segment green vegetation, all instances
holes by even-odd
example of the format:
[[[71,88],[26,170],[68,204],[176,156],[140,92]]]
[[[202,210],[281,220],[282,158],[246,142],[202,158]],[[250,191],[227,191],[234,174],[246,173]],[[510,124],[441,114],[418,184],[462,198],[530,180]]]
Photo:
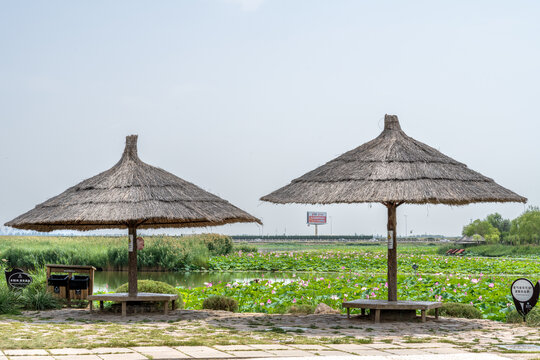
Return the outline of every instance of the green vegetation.
[[[536,257],[536,258],[540,257],[540,245],[514,245],[492,244],[488,245],[478,245],[466,247],[466,255],[469,256],[501,257]],[[445,254],[448,249],[452,248],[456,248],[456,245],[451,245],[453,246],[441,247],[439,251],[440,254]]]
[[[451,302],[449,303],[444,303],[442,307],[438,309],[440,316],[447,317],[452,317],[472,319],[482,319],[482,313],[480,310],[469,304],[455,303]],[[432,309],[428,311],[428,315],[434,315],[436,310]]]
[[[540,327],[540,308],[538,307],[534,307],[529,314],[527,314],[526,320],[526,324],[529,326],[536,327],[536,328]],[[506,320],[509,323],[523,323],[523,318],[517,311],[513,310],[514,311],[509,312],[507,317]]]
[[[304,305],[293,305],[289,308],[287,312],[291,314],[313,314],[315,310],[316,307],[312,305],[302,304]]]
[[[206,298],[203,302],[202,307],[203,309],[220,310],[234,312],[238,311],[238,302],[233,298],[221,295],[216,295]]]
[[[386,274],[387,269],[386,248],[380,247],[365,248],[365,251],[338,251],[334,250],[324,251],[283,252],[249,253],[238,252],[225,256],[212,257],[208,264],[208,269],[216,271],[295,271],[318,272],[340,272],[349,271]],[[398,250],[398,268],[402,274],[411,274],[416,272],[412,266],[417,264],[419,273],[428,274],[448,274],[452,273],[469,274],[504,274],[509,275],[540,274],[540,259],[495,259],[472,257],[452,257],[429,254],[430,250],[436,251],[436,247],[421,247],[415,246]]]
[[[0,241],[0,258],[7,259],[11,266],[26,269],[43,266],[47,263],[89,265],[106,269],[121,269],[127,267],[128,260],[127,237],[31,237],[1,236]],[[206,268],[210,256],[225,255],[231,252],[233,246],[231,237],[215,234],[203,234],[179,237],[163,236],[145,237],[145,248],[138,253],[138,267],[165,270],[187,271]]]
[[[61,302],[54,297],[47,290],[45,271],[43,270],[34,271],[30,274],[34,280],[30,285],[23,289],[13,289],[8,286],[6,281],[0,281],[0,314],[17,314],[22,310],[43,310],[59,308],[61,306]],[[0,273],[4,274],[5,268],[4,264],[0,268]]]
[[[523,244],[540,244],[540,208],[531,206],[525,212],[515,219],[511,221],[507,219],[503,219],[501,215],[497,213],[488,215],[484,220],[478,219],[463,228],[463,235],[470,236],[479,235],[485,238],[487,243],[495,243],[499,242],[516,245]]]
[[[137,285],[137,290],[140,292],[152,293],[171,294],[175,294],[179,296],[177,302],[177,308],[183,308],[183,304],[182,295],[176,288],[166,283],[158,281],[150,280],[138,280]],[[127,282],[116,289],[115,293],[128,293],[128,284]]]
[[[188,309],[202,309],[203,301],[211,296],[221,295],[237,299],[240,312],[285,313],[293,306],[305,306],[314,307],[320,303],[324,303],[335,309],[340,309],[343,301],[355,299],[385,299],[387,295],[387,286],[385,274],[359,273],[350,271],[331,278],[327,278],[306,274],[299,274],[291,280],[281,282],[268,280],[239,283],[210,283],[203,287],[191,288],[180,288]],[[514,278],[482,274],[475,276],[450,273],[445,275],[398,275],[398,298],[416,301],[438,301],[471,305],[481,312],[483,318],[495,320],[504,320],[508,312],[512,310],[512,301],[508,289]],[[452,310],[465,312],[466,310],[449,306]]]

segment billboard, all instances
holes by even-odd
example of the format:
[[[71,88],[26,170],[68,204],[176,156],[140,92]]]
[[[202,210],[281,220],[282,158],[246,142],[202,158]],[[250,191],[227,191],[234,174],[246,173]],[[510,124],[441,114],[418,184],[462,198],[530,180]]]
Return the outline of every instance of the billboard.
[[[307,224],[310,225],[322,225],[327,223],[327,213],[325,212],[307,212]]]

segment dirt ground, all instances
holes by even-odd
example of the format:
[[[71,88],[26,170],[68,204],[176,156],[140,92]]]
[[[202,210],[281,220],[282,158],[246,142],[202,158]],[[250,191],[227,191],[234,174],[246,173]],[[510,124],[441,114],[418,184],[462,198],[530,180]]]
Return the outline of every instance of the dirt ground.
[[[54,311],[26,312],[21,316],[0,317],[0,349],[17,348],[82,347],[151,345],[218,345],[252,343],[300,343],[325,344],[379,342],[390,343],[449,342],[472,351],[502,351],[497,345],[507,344],[540,343],[540,329],[485,320],[476,320],[449,318],[428,318],[428,322],[385,322],[376,324],[364,318],[354,317],[350,319],[341,314],[323,315],[271,315],[256,313],[232,313],[223,311],[193,310],[175,310],[166,315],[158,313],[133,314],[123,318],[118,314],[99,311],[90,312],[86,309],[63,309]]]

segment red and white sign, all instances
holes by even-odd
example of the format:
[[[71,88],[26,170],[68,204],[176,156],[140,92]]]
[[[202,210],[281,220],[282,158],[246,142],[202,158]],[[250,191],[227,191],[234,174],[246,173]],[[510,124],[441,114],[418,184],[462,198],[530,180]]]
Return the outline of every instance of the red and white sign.
[[[307,224],[314,225],[323,225],[327,223],[327,213],[325,212],[307,212]]]

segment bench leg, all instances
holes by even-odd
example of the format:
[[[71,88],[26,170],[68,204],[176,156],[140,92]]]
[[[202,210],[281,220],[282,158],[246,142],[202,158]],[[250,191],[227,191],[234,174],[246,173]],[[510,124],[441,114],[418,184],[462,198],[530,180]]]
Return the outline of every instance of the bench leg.
[[[379,309],[375,309],[375,315],[374,322],[376,323],[380,323],[380,314],[381,310]]]
[[[350,319],[350,308],[347,308],[347,318]]]
[[[102,310],[104,309],[104,302],[102,301],[98,302],[101,304],[99,304],[100,310]]]
[[[435,311],[435,319],[438,319],[439,317],[439,308],[436,308]]]
[[[127,315],[127,305],[125,301],[121,303],[122,311],[122,317],[126,317]]]
[[[168,300],[163,302],[164,311],[164,315],[167,315],[168,314],[169,306],[169,302]]]
[[[89,301],[89,309],[91,313],[93,310],[93,301]]]
[[[421,314],[422,322],[425,323],[426,321],[426,310],[421,310]]]
[[[366,315],[366,309],[365,308],[361,308],[361,315],[364,316]]]
[[[171,305],[172,310],[175,310],[176,308],[176,300],[172,300],[172,307]]]

